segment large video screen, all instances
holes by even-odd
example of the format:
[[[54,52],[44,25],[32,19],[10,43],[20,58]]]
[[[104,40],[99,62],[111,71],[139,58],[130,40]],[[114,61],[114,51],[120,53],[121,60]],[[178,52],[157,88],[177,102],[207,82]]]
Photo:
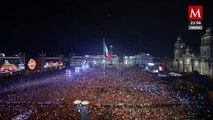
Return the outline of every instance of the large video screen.
[[[44,66],[45,69],[60,68],[64,65],[63,64],[61,60],[54,61],[50,60],[51,61],[46,61],[45,65]]]
[[[36,61],[34,59],[30,59],[27,64],[27,65],[30,70],[34,70],[36,67]]]
[[[18,63],[14,61],[12,61],[10,62],[9,60],[5,60],[3,64],[0,65],[0,74],[6,73],[10,73],[17,72],[25,70],[25,65],[21,62],[19,63],[18,61]]]

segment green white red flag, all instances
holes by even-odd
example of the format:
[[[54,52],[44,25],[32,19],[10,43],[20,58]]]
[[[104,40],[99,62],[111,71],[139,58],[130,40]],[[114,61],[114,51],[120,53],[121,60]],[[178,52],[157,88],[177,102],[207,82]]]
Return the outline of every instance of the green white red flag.
[[[104,52],[106,56],[112,64],[112,58],[110,54],[106,45],[105,40],[103,41],[104,43],[103,42],[104,46]]]

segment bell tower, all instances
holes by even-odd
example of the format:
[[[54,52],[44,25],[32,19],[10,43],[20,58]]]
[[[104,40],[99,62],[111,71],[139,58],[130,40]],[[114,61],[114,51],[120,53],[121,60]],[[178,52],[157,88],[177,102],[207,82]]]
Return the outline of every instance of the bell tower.
[[[201,43],[200,50],[201,58],[208,60],[212,60],[213,58],[213,36],[211,34],[211,29],[210,27],[206,29],[206,33],[201,37]]]
[[[185,43],[183,42],[181,37],[179,36],[178,35],[177,40],[174,45],[174,60],[179,60],[177,59],[181,58],[184,53],[185,49]]]
[[[179,36],[178,35],[177,40],[174,45],[174,62],[173,60],[174,70],[177,71],[182,72],[183,70],[183,58],[182,58],[185,52],[185,43],[183,42],[181,37]]]

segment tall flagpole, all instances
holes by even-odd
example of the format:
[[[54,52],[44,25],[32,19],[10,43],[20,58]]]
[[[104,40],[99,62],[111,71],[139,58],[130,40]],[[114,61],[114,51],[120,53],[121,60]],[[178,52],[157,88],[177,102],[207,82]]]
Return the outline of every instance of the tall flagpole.
[[[103,38],[103,62],[102,60],[103,64],[103,74],[105,80],[105,66],[106,68],[105,63],[106,63],[105,56],[105,38]]]

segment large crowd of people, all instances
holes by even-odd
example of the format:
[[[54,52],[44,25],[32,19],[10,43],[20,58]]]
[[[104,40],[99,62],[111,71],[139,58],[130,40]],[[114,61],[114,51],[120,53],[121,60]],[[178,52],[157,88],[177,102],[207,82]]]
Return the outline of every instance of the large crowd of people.
[[[137,68],[126,68],[123,70],[123,74],[119,74],[119,70],[115,68],[106,68],[104,75],[103,73],[103,69],[85,70],[79,73],[73,73],[71,77],[67,76],[61,72],[53,74],[47,75],[39,80],[37,82],[35,79],[33,84],[25,85],[22,88],[16,87],[16,89],[0,92],[0,117],[1,119],[24,117],[28,119],[61,119],[80,120],[81,115],[76,106],[73,102],[76,100],[85,100],[89,101],[88,116],[90,120],[143,120],[164,119],[168,120],[173,119],[208,119],[212,118],[211,113],[211,107],[207,108],[205,105],[207,102],[204,96],[199,94],[199,97],[186,91],[175,89],[177,87],[173,84],[166,84],[164,80],[155,75]]]

